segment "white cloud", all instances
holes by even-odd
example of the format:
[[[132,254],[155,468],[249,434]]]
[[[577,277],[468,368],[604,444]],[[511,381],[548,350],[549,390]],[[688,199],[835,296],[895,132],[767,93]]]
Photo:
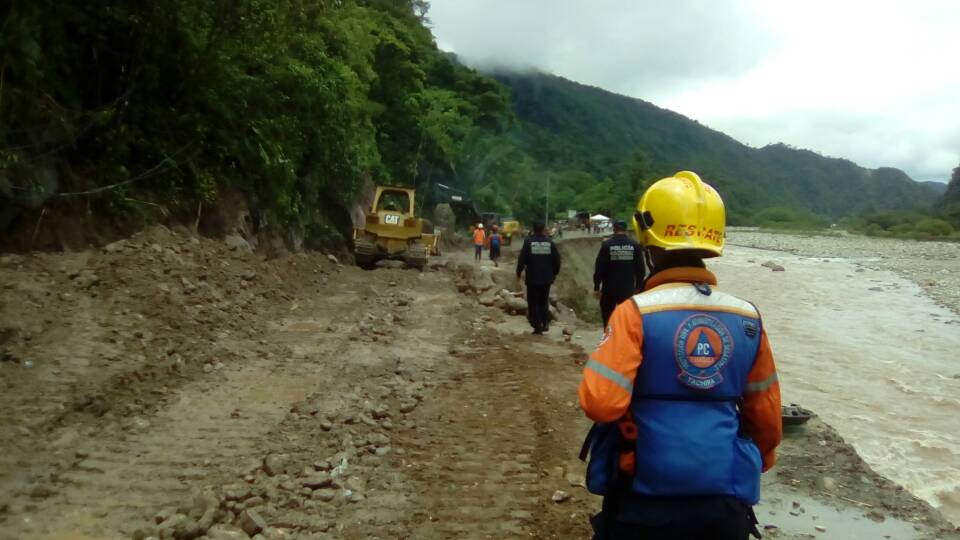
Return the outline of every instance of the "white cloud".
[[[808,0],[801,2],[746,0],[652,2],[545,0],[434,0],[430,14],[439,44],[474,63],[540,68],[581,82],[649,100],[682,113],[755,146],[781,141],[833,156],[848,158],[869,167],[896,166],[918,179],[946,179],[960,156],[960,68],[956,67],[960,46],[955,30],[960,21],[960,3],[949,0],[886,1],[880,0]]]

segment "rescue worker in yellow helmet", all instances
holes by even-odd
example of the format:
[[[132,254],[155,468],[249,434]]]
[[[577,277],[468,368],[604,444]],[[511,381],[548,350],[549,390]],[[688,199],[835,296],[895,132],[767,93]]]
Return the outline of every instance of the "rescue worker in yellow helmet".
[[[582,459],[589,453],[587,488],[604,497],[602,511],[592,519],[596,539],[683,539],[742,540],[757,532],[752,507],[759,500],[760,474],[775,465],[775,450],[782,438],[780,392],[773,356],[759,312],[752,304],[717,289],[717,278],[705,268],[704,259],[723,255],[726,213],[720,195],[693,172],[683,171],[655,183],[640,197],[633,223],[652,270],[643,292],[616,307],[603,339],[587,361],[579,388],[579,402],[588,417],[596,422],[583,446]]]

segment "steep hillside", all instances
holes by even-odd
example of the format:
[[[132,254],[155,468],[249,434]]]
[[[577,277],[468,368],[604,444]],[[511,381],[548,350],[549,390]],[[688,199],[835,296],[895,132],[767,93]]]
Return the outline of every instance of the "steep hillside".
[[[630,98],[542,73],[494,73],[494,77],[511,88],[513,108],[520,121],[519,143],[525,151],[551,169],[579,169],[597,177],[616,176],[627,164],[629,159],[639,153],[645,158],[650,176],[660,176],[684,168],[696,170],[721,189],[734,212],[748,215],[768,206],[783,206],[804,209],[828,216],[850,215],[869,208],[893,209],[928,206],[936,195],[899,170],[890,168],[866,169],[847,160],[824,157],[814,152],[776,143],[759,149],[747,146],[720,132],[710,129],[691,119],[641,100]]]
[[[960,227],[960,165],[954,169],[950,181],[941,198],[937,203],[944,217],[956,227]]]

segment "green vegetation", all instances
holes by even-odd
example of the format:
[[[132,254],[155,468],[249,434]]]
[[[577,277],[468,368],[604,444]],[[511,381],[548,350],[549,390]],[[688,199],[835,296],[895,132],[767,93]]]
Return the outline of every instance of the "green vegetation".
[[[160,3],[117,1],[67,4],[38,0],[13,3],[0,17],[0,231],[34,231],[46,213],[97,217],[127,229],[160,219],[200,223],[227,200],[242,200],[250,209],[253,229],[303,237],[307,245],[328,245],[330,237],[347,237],[353,205],[374,182],[420,188],[419,205],[429,215],[431,186],[440,181],[471,193],[481,210],[516,216],[526,223],[542,216],[547,203],[555,214],[572,208],[626,218],[640,193],[654,180],[683,168],[696,171],[724,194],[730,224],[785,229],[819,228],[846,216],[864,214],[854,225],[871,234],[943,236],[960,227],[960,183],[954,178],[935,214],[914,211],[932,205],[937,194],[894,169],[866,170],[852,163],[780,144],[753,149],[683,116],[647,103],[541,73],[480,75],[437,49],[426,23],[425,0],[345,0],[336,2],[248,0],[172,0]]]
[[[945,192],[937,205],[937,209],[943,219],[951,223],[954,228],[960,229],[960,166],[954,169],[950,181]]]
[[[175,217],[192,219],[199,209],[217,205],[225,193],[239,192],[250,205],[257,228],[281,232],[290,227],[308,232],[328,230],[328,217],[345,213],[365,184],[376,182],[411,185],[434,171],[451,171],[467,139],[498,133],[510,118],[503,86],[461,66],[439,51],[423,21],[426,5],[422,0],[346,0],[339,2],[244,0],[173,0],[158,3],[122,1],[67,3],[38,0],[14,3],[2,15],[0,93],[0,230],[30,227],[40,208],[69,211],[76,191],[83,211],[117,219]]]
[[[829,220],[806,210],[783,207],[770,207],[762,210],[753,216],[752,220],[754,224],[764,228],[787,230],[812,230],[825,228],[830,225]]]

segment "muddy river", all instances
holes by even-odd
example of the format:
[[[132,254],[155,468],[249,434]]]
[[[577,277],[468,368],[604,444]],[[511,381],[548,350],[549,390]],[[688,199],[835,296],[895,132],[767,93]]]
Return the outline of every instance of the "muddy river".
[[[938,303],[903,272],[898,272],[888,250],[885,269],[869,263],[877,258],[866,252],[852,258],[814,256],[809,249],[802,255],[732,245],[724,257],[712,264],[723,289],[758,303],[776,355],[785,403],[795,402],[812,409],[842,434],[874,469],[940,509],[948,519],[960,524],[960,316],[942,302]],[[830,238],[804,239],[805,244],[824,243],[823,254],[834,254]],[[943,261],[943,270],[953,273],[960,271],[953,261]],[[786,270],[775,272],[761,264],[768,262],[779,264]],[[791,237],[777,234],[777,244],[789,246]]]

